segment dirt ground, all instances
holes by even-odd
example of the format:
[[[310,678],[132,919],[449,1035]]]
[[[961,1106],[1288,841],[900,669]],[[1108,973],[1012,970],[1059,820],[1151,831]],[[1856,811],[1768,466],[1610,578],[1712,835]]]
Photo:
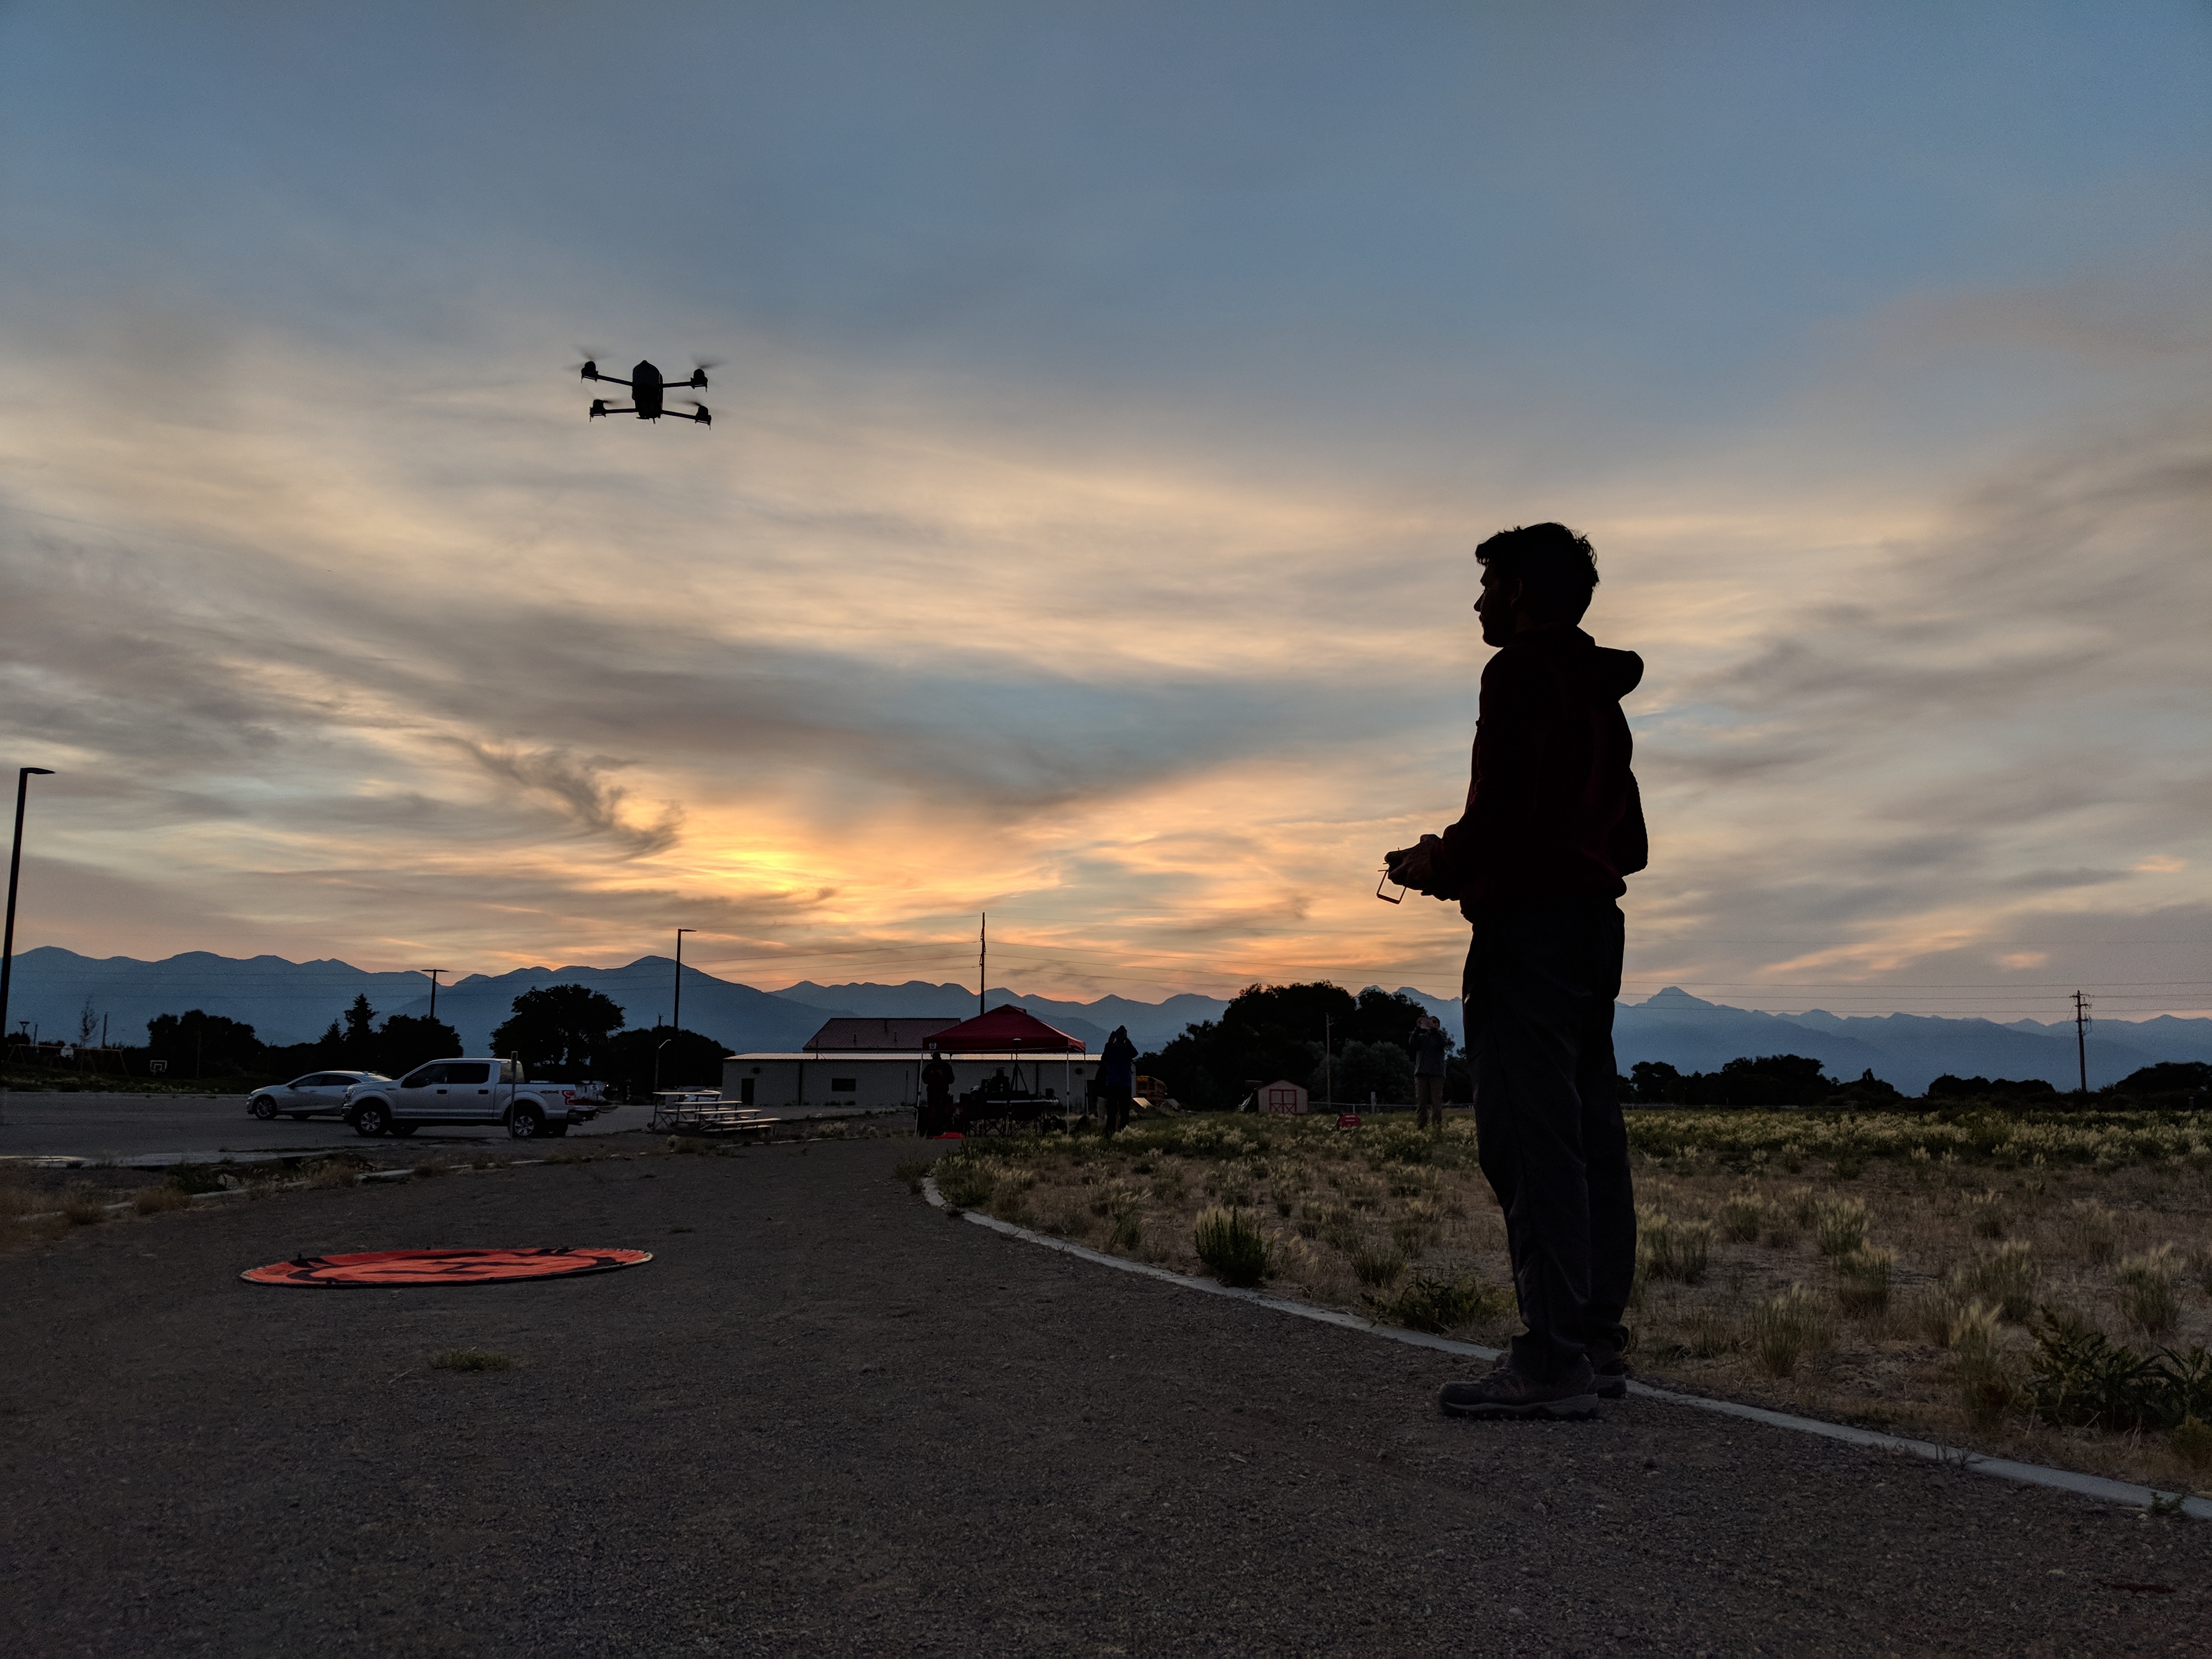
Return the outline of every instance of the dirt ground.
[[[945,1219],[890,1176],[915,1144],[875,1140],[706,1157],[655,1154],[270,1197],[86,1226],[1,1253],[0,1645],[24,1654],[915,1652],[2201,1652],[2212,1528],[1633,1400],[1586,1425],[1474,1425],[1437,1416],[1437,1356],[1097,1267]],[[626,1245],[658,1252],[647,1267],[562,1284],[403,1291],[259,1289],[239,1282],[244,1267],[310,1251],[496,1242]],[[441,1370],[432,1358],[460,1348],[509,1357],[508,1370]]]

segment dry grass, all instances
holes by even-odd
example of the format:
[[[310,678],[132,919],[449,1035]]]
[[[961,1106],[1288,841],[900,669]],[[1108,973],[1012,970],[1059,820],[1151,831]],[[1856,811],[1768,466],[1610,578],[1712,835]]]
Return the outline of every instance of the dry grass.
[[[2212,1136],[2180,1115],[2051,1120],[1775,1113],[1636,1112],[1631,1121],[1642,1230],[1635,1364],[1642,1373],[1792,1410],[2170,1487],[2198,1486],[2212,1469],[2212,1429],[2128,1434],[2053,1426],[2034,1417],[2025,1389],[2041,1310],[2056,1309],[2141,1350],[2212,1343]],[[1187,1272],[1200,1273],[1193,1233],[1200,1210],[1234,1204],[1267,1232],[1270,1291],[1411,1322],[1449,1317],[1451,1334],[1483,1341],[1515,1330],[1502,1218],[1475,1163],[1473,1122],[1456,1116],[1440,1141],[1417,1133],[1408,1115],[1382,1115],[1352,1132],[1326,1121],[1205,1115],[1141,1123],[1108,1146],[1089,1137],[970,1142],[937,1166],[941,1187],[968,1206]]]

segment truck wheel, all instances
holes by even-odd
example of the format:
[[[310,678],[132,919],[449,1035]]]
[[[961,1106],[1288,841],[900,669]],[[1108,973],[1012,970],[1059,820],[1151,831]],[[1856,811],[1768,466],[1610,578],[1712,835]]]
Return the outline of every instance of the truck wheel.
[[[354,1126],[357,1134],[366,1138],[379,1137],[389,1132],[392,1123],[388,1109],[381,1103],[371,1102],[357,1107],[354,1115]]]
[[[508,1130],[511,1137],[518,1140],[537,1139],[545,1133],[545,1126],[539,1109],[534,1105],[525,1103],[514,1108],[509,1115]]]
[[[250,1110],[256,1118],[264,1121],[272,1121],[278,1113],[276,1103],[272,1097],[263,1096],[255,1097],[250,1103]]]

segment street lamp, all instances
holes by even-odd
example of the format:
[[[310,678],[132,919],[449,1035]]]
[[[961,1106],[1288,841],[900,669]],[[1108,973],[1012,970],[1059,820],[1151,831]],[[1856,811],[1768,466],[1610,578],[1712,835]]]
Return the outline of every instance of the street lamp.
[[[12,969],[13,937],[16,910],[21,856],[28,779],[30,775],[52,775],[52,769],[26,767],[20,769],[5,915],[4,938],[0,939],[0,1034],[5,1033]]]
[[[439,977],[447,970],[441,968],[419,968],[414,970],[422,972],[429,976],[431,984],[429,1004],[429,1018],[434,1022],[437,991],[439,988]]]

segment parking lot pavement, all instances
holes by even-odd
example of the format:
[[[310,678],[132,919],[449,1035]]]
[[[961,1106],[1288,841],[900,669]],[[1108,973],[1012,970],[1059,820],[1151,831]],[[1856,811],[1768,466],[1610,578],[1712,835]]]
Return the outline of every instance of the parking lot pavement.
[[[76,1156],[95,1161],[137,1157],[312,1152],[364,1145],[348,1125],[334,1118],[257,1120],[249,1114],[245,1096],[201,1097],[92,1093],[9,1093],[0,1100],[0,1156]],[[370,1143],[383,1150],[459,1144],[506,1144],[508,1137],[498,1125],[425,1127],[407,1140]],[[587,1124],[573,1127],[569,1137],[603,1135],[643,1128],[652,1110],[647,1105],[617,1106]]]
[[[118,1220],[0,1255],[0,1650],[39,1655],[984,1653],[2201,1653],[2212,1528],[1635,1399],[1584,1425],[1480,1425],[1442,1420],[1431,1402],[1449,1359],[1104,1269],[945,1218],[888,1176],[912,1141],[769,1147],[726,1157],[652,1155],[272,1196],[226,1209]],[[652,1249],[647,1267],[562,1283],[400,1291],[263,1289],[239,1282],[242,1268],[309,1251],[538,1242]],[[432,1362],[455,1349],[506,1356],[513,1369],[454,1370]]]

